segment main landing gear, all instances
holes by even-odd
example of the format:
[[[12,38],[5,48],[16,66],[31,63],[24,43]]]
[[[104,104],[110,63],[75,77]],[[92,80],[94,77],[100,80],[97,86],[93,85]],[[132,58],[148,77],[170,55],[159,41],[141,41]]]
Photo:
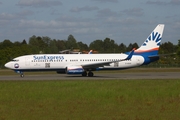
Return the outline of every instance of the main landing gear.
[[[88,75],[88,77],[93,77],[94,75],[94,73],[90,71],[87,73],[87,71],[85,71],[82,73],[82,77],[83,75],[84,77]]]

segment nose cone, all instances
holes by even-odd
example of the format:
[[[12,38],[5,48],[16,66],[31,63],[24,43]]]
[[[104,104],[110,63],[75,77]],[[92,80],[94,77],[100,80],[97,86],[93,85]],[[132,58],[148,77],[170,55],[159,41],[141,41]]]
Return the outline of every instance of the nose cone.
[[[12,69],[12,64],[13,63],[9,62],[4,65],[6,68]]]

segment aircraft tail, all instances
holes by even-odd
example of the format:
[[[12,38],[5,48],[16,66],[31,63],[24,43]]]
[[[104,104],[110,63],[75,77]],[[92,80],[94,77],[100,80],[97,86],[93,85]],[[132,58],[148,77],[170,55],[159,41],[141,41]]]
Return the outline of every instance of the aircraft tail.
[[[137,51],[136,49],[134,53],[137,54],[145,54],[149,56],[153,56],[158,55],[159,45],[160,47],[161,39],[163,34],[164,28],[165,25],[163,24],[158,24],[156,27],[145,41],[140,47],[139,49],[138,47]]]

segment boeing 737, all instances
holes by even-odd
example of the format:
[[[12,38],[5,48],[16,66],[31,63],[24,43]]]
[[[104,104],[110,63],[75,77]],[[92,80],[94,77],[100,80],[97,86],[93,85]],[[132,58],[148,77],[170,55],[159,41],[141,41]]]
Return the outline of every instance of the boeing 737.
[[[158,60],[159,58],[158,52],[161,41],[164,28],[164,24],[158,24],[156,27],[144,42],[138,49],[134,50],[134,49],[130,52],[123,53],[119,54],[42,54],[26,55],[14,58],[13,60],[5,64],[5,67],[11,69],[20,74],[21,77],[25,77],[24,76],[23,72],[34,71],[55,71],[60,74],[64,73],[65,74],[80,74],[83,76],[87,76],[91,77],[94,75],[92,71],[105,70],[118,70],[136,67],[138,66],[145,65]]]

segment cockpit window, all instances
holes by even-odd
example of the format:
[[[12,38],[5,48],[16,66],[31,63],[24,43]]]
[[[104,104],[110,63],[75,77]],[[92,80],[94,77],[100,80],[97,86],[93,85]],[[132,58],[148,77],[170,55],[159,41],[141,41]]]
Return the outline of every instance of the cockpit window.
[[[20,60],[16,59],[11,60],[14,62],[18,62]]]

